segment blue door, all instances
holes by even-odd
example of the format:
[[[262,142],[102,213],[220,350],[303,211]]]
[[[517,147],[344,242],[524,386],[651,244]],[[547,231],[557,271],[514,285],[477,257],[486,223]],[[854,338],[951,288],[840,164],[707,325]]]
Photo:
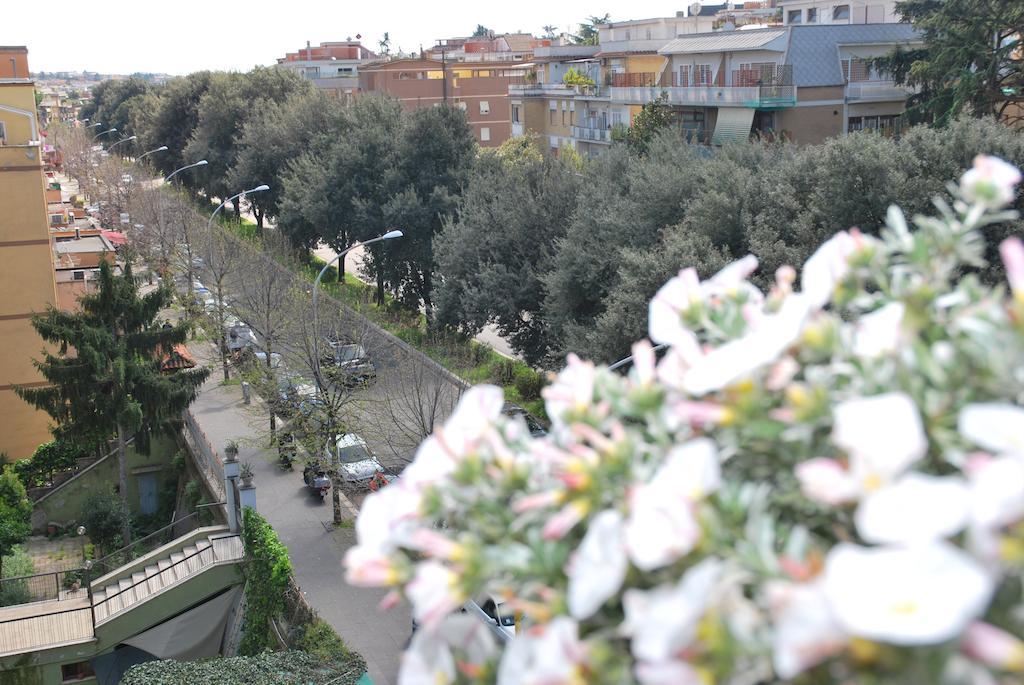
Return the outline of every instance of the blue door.
[[[155,513],[157,508],[157,480],[155,474],[141,474],[137,476],[137,480],[139,496],[139,505],[140,513],[145,515]]]

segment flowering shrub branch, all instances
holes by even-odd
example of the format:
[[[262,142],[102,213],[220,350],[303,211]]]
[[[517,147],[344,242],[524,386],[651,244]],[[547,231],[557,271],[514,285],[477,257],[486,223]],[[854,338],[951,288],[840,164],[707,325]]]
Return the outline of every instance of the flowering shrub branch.
[[[393,588],[389,601],[408,597],[420,627],[403,661],[401,682],[749,684],[798,680],[810,683],[1018,683],[1024,668],[1022,581],[1024,574],[1024,338],[1024,243],[1012,237],[1001,248],[1011,290],[981,284],[985,226],[1016,218],[1004,208],[1013,200],[1020,172],[995,158],[979,157],[954,189],[954,204],[936,200],[936,216],[908,219],[894,206],[879,239],[847,230],[822,245],[801,269],[781,268],[768,294],[748,282],[758,260],[748,255],[702,283],[692,269],[683,270],[657,293],[649,307],[649,339],[671,346],[659,361],[648,341],[635,343],[632,370],[624,377],[570,355],[567,366],[543,393],[553,433],[533,440],[523,423],[503,416],[501,391],[483,385],[468,392],[447,424],[424,442],[400,480],[367,497],[356,525],[358,543],[344,559],[350,583]],[[521,617],[519,634],[501,650],[479,620],[456,611],[463,603],[490,595]]]

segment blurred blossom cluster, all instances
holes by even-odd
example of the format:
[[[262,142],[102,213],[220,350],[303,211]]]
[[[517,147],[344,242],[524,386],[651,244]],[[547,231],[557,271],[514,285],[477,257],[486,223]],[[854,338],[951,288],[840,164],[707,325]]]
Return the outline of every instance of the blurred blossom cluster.
[[[704,282],[689,268],[664,285],[649,305],[649,341],[635,343],[630,373],[622,376],[573,356],[544,392],[553,432],[534,440],[521,420],[503,416],[501,390],[479,385],[465,394],[452,418],[423,444],[400,479],[366,499],[357,523],[358,543],[344,559],[350,583],[392,588],[387,603],[408,598],[419,626],[402,662],[401,683],[493,682],[508,684],[640,683],[644,685],[802,683],[1021,683],[1024,671],[1024,364],[1024,243],[1013,237],[1000,246],[1010,286],[987,287],[973,274],[984,265],[985,226],[1009,220],[1020,172],[996,158],[980,157],[952,191],[954,202],[935,200],[936,216],[908,219],[894,206],[878,238],[852,230],[834,235],[800,270],[780,268],[771,291],[764,294],[748,281],[758,262],[748,255]],[[480,619],[459,611],[466,601],[494,597],[520,618],[517,637],[500,646]],[[650,342],[670,345],[658,359]]]

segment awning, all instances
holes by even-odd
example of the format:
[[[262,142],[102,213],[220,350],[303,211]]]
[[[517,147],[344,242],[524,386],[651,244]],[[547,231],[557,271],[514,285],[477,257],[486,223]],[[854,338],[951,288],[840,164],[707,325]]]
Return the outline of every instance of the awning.
[[[241,587],[235,587],[207,602],[155,627],[123,641],[122,644],[138,648],[161,659],[189,660],[216,656],[220,651],[225,627],[231,607],[241,591]]]
[[[748,141],[753,121],[754,109],[748,108],[719,107],[717,114],[717,119],[712,139],[712,144],[719,145],[735,141]]]

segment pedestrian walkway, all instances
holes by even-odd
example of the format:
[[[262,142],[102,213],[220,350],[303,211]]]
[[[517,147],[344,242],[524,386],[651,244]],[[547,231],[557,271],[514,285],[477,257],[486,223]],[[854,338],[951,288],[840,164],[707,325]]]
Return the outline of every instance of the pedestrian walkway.
[[[400,656],[411,630],[411,615],[405,604],[385,612],[378,611],[377,606],[386,593],[379,590],[352,587],[345,582],[341,560],[346,549],[354,543],[353,531],[344,529],[330,532],[323,524],[332,520],[331,499],[322,502],[304,487],[300,468],[287,472],[278,468],[276,449],[266,449],[267,417],[260,404],[245,405],[240,385],[221,385],[222,376],[215,373],[205,383],[191,408],[192,414],[217,451],[221,452],[230,439],[239,443],[239,461],[252,464],[257,495],[257,509],[276,530],[281,540],[288,548],[298,582],[309,602],[338,633],[347,644],[366,659],[369,673],[375,685],[394,685],[397,681]],[[210,365],[215,353],[212,345],[192,343],[189,351],[202,363]]]

